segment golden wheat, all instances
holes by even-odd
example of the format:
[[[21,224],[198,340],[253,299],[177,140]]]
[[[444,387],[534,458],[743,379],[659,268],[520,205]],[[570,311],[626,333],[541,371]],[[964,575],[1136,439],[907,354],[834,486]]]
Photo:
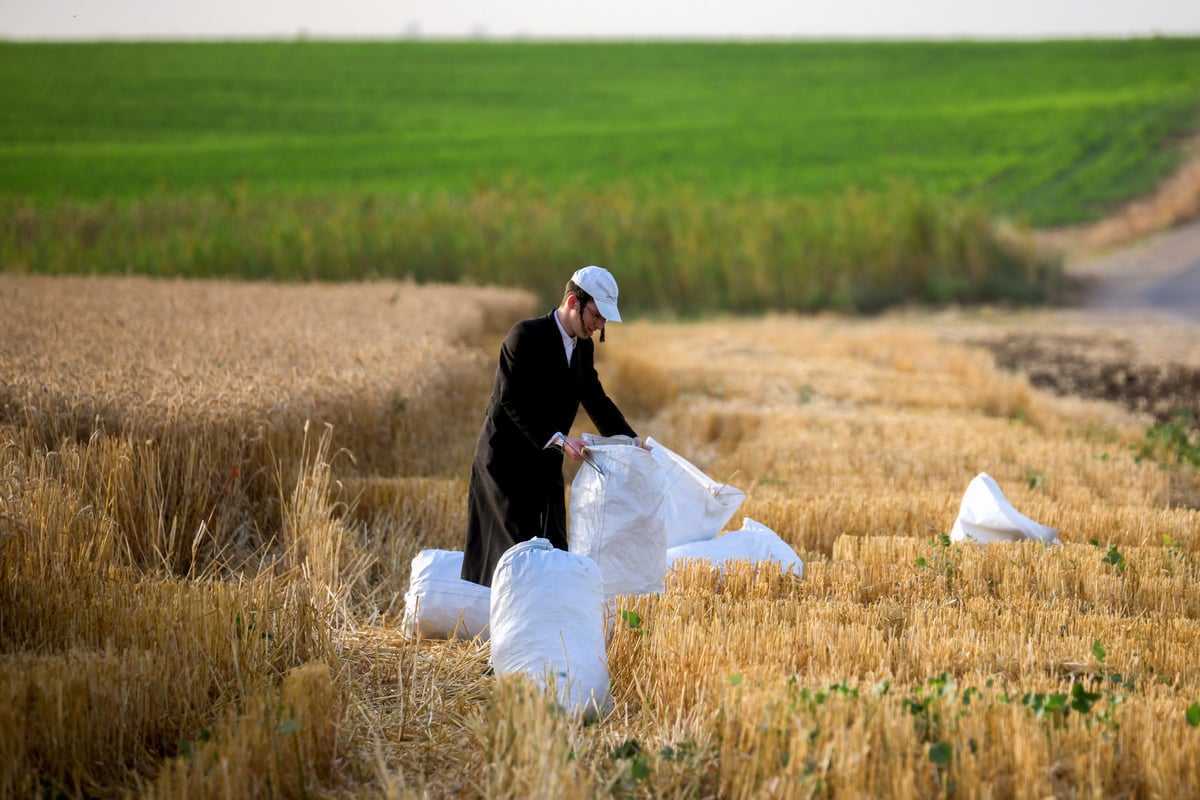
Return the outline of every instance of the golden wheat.
[[[598,369],[635,426],[748,494],[740,513],[772,527],[806,559],[802,580],[769,564],[716,570],[695,561],[671,571],[663,595],[618,598],[608,654],[615,710],[587,727],[525,681],[490,677],[486,642],[409,640],[395,629],[412,557],[422,548],[461,548],[470,454],[499,342],[510,321],[533,312],[528,295],[493,290],[392,284],[277,286],[0,276],[0,373],[0,796],[493,797],[901,797],[1190,796],[1200,791],[1194,767],[1200,734],[1184,716],[1200,695],[1194,652],[1200,643],[1200,516],[1172,502],[1179,482],[1200,486],[1195,467],[1139,457],[1148,420],[1104,403],[1047,395],[967,343],[979,329],[1050,324],[1043,317],[895,315],[871,321],[781,316],[696,323],[630,322],[611,327]],[[1061,530],[1063,546],[954,544],[947,537],[969,480],[987,470],[1022,513]]]

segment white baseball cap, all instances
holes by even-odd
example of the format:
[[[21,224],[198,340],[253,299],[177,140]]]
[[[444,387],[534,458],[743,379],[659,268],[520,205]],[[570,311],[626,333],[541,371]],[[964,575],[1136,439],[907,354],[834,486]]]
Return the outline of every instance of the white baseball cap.
[[[617,307],[618,295],[618,287],[614,277],[606,268],[592,265],[579,269],[573,275],[571,280],[592,297],[600,314],[606,321],[620,322],[621,318]]]

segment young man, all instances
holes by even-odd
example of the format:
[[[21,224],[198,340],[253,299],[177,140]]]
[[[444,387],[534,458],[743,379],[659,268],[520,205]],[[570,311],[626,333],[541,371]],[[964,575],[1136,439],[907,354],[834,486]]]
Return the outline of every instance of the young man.
[[[461,578],[490,587],[494,568],[503,554],[512,545],[536,537],[546,537],[556,548],[567,549],[566,520],[562,453],[577,461],[583,459],[584,441],[568,435],[581,403],[600,434],[637,436],[613,401],[606,395],[594,367],[593,333],[599,331],[602,342],[605,323],[620,321],[617,283],[607,269],[591,265],[575,272],[569,280],[559,307],[545,316],[521,321],[512,327],[500,351],[492,395],[477,442],[469,486],[467,534]]]

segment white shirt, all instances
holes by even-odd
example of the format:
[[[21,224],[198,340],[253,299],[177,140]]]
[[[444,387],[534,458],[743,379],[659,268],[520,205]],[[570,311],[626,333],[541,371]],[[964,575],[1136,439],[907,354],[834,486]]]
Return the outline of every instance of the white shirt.
[[[568,367],[576,345],[576,338],[569,335],[563,325],[556,310],[553,315],[561,336],[568,365]],[[558,447],[565,438],[561,432],[556,432],[547,443],[544,447],[547,449],[553,447]]]
[[[569,335],[563,325],[556,310],[554,313],[554,318],[561,335],[568,365],[568,367],[576,345],[576,338]]]

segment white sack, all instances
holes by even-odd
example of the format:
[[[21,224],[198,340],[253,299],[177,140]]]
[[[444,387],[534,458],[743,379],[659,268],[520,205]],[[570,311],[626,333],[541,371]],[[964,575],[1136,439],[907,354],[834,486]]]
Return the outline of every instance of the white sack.
[[[535,538],[510,547],[497,563],[493,579],[490,622],[492,667],[495,675],[522,673],[542,687],[555,686],[559,706],[590,721],[607,711],[611,702],[604,627],[604,598],[598,565],[583,556],[554,548],[546,538]]]
[[[1060,543],[1057,530],[1040,524],[1019,513],[1004,496],[995,480],[987,474],[982,472],[969,483],[961,504],[958,516],[953,526],[950,537],[952,541],[973,541],[979,543],[1009,542],[1032,540],[1052,545]]]
[[[651,453],[633,445],[629,437],[622,437],[627,443],[591,444],[586,449],[603,474],[582,463],[574,478],[571,489],[569,551],[590,558],[598,565],[603,582],[603,595],[662,593],[664,589],[665,563],[668,536],[663,511],[665,473]]]
[[[687,460],[650,437],[646,443],[652,447],[652,454],[664,471],[664,523],[668,532],[668,548],[689,542],[711,539],[719,534],[745,499],[744,491],[715,481]]]
[[[409,588],[405,595],[405,604],[401,627],[410,636],[421,635],[427,638],[447,639],[452,638],[469,639],[479,636],[487,640],[490,611],[491,588],[461,579],[464,552],[428,549],[420,552],[413,559]]]
[[[668,566],[673,567],[688,559],[703,559],[723,570],[726,561],[745,560],[751,563],[767,561],[779,563],[784,571],[790,570],[798,577],[803,577],[803,562],[793,548],[785,542],[770,528],[752,519],[746,517],[740,530],[728,532],[713,539],[683,544],[668,548]]]

